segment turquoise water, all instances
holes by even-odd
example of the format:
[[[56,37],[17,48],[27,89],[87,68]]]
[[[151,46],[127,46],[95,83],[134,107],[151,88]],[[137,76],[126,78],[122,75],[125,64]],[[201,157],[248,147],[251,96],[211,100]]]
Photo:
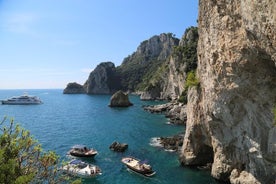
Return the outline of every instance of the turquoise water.
[[[152,137],[165,136],[169,136],[183,131],[185,127],[168,125],[166,124],[167,120],[164,115],[156,114],[150,114],[142,109],[142,105],[152,104],[157,102],[152,102],[140,101],[138,96],[130,96],[130,101],[135,105],[127,108],[109,108],[108,104],[111,96],[107,95],[63,95],[61,90],[0,90],[0,99],[4,99],[13,96],[17,96],[22,94],[27,91],[29,95],[36,95],[43,101],[43,105],[0,105],[0,118],[6,116],[11,117],[24,128],[30,130],[32,135],[41,143],[44,150],[53,150],[60,155],[62,159],[66,159],[65,155],[72,145],[79,144],[85,144],[98,150],[99,154],[90,162],[100,166],[104,174],[94,179],[83,180],[83,183],[110,183],[127,184],[132,183],[155,184],[205,184],[209,183],[216,184],[215,180],[211,178],[208,172],[181,167],[179,163],[177,154],[163,151],[162,149],[150,146],[149,144]],[[130,156],[148,160],[156,172],[155,176],[151,178],[146,178],[128,171],[120,161],[123,156]],[[109,145],[115,140],[120,142],[124,142],[129,144],[127,151],[123,153],[117,153],[109,150]]]

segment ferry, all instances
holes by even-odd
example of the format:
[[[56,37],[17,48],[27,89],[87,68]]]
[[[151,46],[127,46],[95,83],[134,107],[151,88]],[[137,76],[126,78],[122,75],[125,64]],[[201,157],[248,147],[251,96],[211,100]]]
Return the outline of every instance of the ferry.
[[[8,105],[25,105],[38,104],[42,104],[42,102],[39,97],[34,96],[30,96],[26,93],[22,94],[24,95],[19,96],[15,96],[1,101],[3,105],[7,104]]]

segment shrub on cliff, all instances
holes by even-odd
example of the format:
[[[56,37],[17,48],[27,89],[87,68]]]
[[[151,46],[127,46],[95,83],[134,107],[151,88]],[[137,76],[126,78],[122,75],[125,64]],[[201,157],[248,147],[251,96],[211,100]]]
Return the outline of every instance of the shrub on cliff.
[[[195,71],[190,71],[187,75],[186,81],[185,83],[185,87],[186,89],[193,86],[197,86],[199,85],[199,81],[197,77],[196,78],[196,74]]]
[[[43,152],[41,146],[30,134],[30,132],[22,128],[12,120],[9,122],[11,123],[5,126],[6,118],[4,118],[0,124],[0,179],[1,183],[17,184],[18,183],[57,183],[65,180],[59,175],[58,168],[58,163],[59,157],[53,151]]]
[[[187,94],[189,87],[195,86],[199,86],[199,81],[194,70],[192,71],[190,71],[187,75],[185,83],[185,88],[184,90],[181,94],[178,100],[178,101],[182,103],[187,104]]]

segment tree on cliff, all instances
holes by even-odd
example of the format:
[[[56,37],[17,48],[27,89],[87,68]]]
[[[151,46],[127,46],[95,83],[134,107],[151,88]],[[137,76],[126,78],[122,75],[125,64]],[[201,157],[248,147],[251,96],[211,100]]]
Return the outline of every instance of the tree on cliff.
[[[10,120],[10,123],[5,127],[6,117],[0,123],[0,181],[4,183],[14,184],[21,183],[57,183],[63,181],[58,172],[58,161],[59,157],[52,151],[47,152],[43,152],[41,146],[30,134],[30,132],[22,128],[12,120]]]

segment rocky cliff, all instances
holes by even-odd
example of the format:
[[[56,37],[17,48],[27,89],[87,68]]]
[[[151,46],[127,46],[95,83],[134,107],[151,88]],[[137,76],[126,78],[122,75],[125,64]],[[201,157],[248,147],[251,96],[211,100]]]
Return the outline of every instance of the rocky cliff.
[[[175,46],[178,46],[179,39],[174,37],[173,33],[162,33],[162,34],[154,36],[149,39],[142,42],[134,53],[124,59],[121,65],[115,68],[114,64],[111,62],[105,62],[101,63],[91,72],[89,77],[83,86],[86,93],[91,94],[112,94],[118,90],[122,90],[130,92],[144,91],[149,94],[149,99],[163,98],[162,91],[162,86],[160,86],[161,82],[167,81],[167,74],[168,70],[161,70],[167,65],[163,65],[170,57]],[[74,85],[68,85],[64,91],[67,93],[78,93]],[[170,64],[170,76],[175,75],[173,71],[177,70],[173,60]],[[159,81],[160,78],[155,77],[158,76],[163,76],[162,81],[158,82],[158,87],[155,82],[149,82],[152,81]],[[173,79],[178,81],[183,78],[181,76],[180,79]],[[174,92],[175,89],[167,88]],[[169,85],[175,87],[175,84]],[[172,94],[170,93],[165,95],[167,96]]]
[[[115,70],[115,65],[111,62],[103,62],[98,65],[90,74],[88,79],[83,86],[87,94],[111,94],[117,91],[121,88],[120,83],[120,79],[117,75],[116,71]]]
[[[177,47],[174,47],[174,49],[170,58],[167,64],[168,68],[168,72],[164,72],[167,74],[163,79],[163,81],[160,81],[161,91],[161,99],[174,99],[179,98],[179,97],[184,90],[185,83],[186,77],[188,72],[196,69],[197,65],[197,49],[198,35],[198,31],[196,27],[191,27],[186,30]]]
[[[122,81],[122,86],[124,91],[139,91],[137,90],[143,91],[148,85],[150,80],[153,76],[159,66],[161,65],[168,59],[172,52],[174,46],[178,45],[179,39],[174,37],[172,33],[162,34],[154,36],[149,39],[142,42],[134,53],[124,59],[122,63],[117,69],[117,70],[121,77]]]
[[[185,136],[181,156],[181,162],[185,165],[204,165],[209,162],[213,162],[211,172],[212,176],[220,180],[235,183],[275,183],[276,177],[276,145],[275,140],[276,134],[272,111],[276,101],[276,0],[242,0],[199,0],[199,28],[198,61],[197,77],[200,81],[200,87],[190,89],[188,97],[187,114],[188,118]]]
[[[173,47],[170,57],[157,68],[152,74],[151,78],[147,82],[146,88],[142,89],[143,93],[141,95],[142,100],[167,99],[177,99],[184,90],[185,81],[187,72],[196,69],[197,65],[197,51],[198,32],[196,27],[189,27],[185,32],[178,45]]]

